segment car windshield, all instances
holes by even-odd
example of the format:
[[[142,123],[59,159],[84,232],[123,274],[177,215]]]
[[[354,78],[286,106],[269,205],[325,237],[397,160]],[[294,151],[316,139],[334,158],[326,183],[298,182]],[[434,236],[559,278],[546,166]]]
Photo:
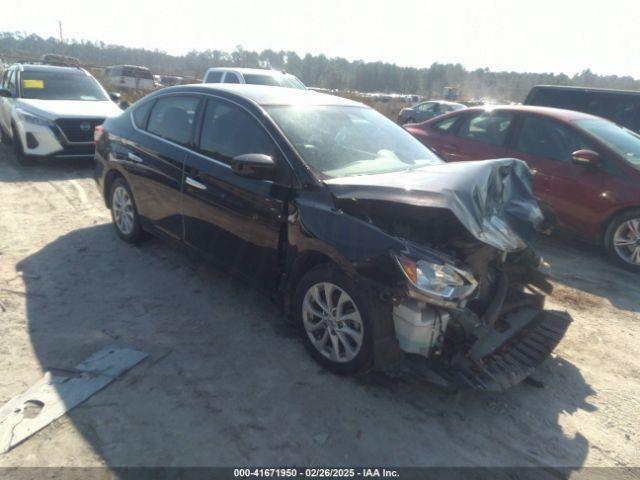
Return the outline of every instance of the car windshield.
[[[94,78],[83,73],[68,73],[36,71],[26,71],[21,73],[21,87],[22,97],[26,99],[61,100],[73,100],[96,101],[109,100]]]
[[[249,84],[273,86],[278,86],[290,88],[306,89],[305,85],[293,75],[278,75],[256,74],[244,74],[245,83]]]
[[[631,164],[640,168],[640,136],[632,131],[608,121],[599,119],[587,119],[574,121],[577,125],[604,143]]]
[[[268,108],[270,115],[293,144],[303,160],[317,172],[330,178],[404,171],[442,163],[437,156],[402,128],[372,109],[365,107],[339,106],[274,106]]]

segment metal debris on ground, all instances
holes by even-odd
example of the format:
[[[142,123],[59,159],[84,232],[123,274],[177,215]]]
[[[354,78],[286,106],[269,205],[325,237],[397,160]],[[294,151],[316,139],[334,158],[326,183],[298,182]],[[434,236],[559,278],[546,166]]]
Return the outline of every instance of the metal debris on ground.
[[[109,347],[95,353],[72,369],[68,369],[65,374],[57,375],[47,372],[45,376],[24,393],[9,400],[0,410],[0,453],[5,453],[90,397],[146,358],[149,354],[127,348]],[[66,370],[54,369],[61,372]]]

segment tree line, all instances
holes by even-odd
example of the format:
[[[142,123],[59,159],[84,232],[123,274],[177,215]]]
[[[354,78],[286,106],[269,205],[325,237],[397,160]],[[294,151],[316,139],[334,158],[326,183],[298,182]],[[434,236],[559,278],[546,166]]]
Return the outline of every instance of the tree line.
[[[548,73],[495,72],[485,68],[469,70],[459,64],[433,63],[429,68],[400,67],[394,64],[381,62],[349,61],[343,58],[308,54],[301,56],[292,51],[263,50],[262,52],[248,51],[239,46],[230,52],[214,49],[194,51],[178,56],[168,54],[162,51],[128,47],[97,42],[70,40],[63,43],[52,37],[46,39],[37,35],[18,32],[0,32],[0,58],[10,62],[17,57],[37,58],[46,53],[64,54],[78,58],[83,64],[101,66],[124,64],[142,65],[147,67],[155,74],[167,74],[201,78],[207,68],[219,66],[270,68],[286,71],[298,77],[308,86],[365,92],[416,94],[431,98],[441,97],[445,87],[456,87],[464,99],[471,100],[492,99],[498,101],[522,101],[532,86],[541,84],[564,85],[640,90],[640,81],[629,76],[597,75],[587,70],[573,76]]]

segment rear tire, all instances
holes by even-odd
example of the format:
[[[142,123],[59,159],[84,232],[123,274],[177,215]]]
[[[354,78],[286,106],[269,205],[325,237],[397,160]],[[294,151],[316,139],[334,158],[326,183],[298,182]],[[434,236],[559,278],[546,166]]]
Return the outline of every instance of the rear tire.
[[[610,256],[621,266],[631,271],[640,272],[640,209],[635,209],[624,213],[614,218],[609,225],[605,234],[605,247]]]
[[[113,181],[109,195],[109,204],[111,211],[114,227],[118,236],[126,242],[134,244],[139,242],[144,238],[144,234],[133,195],[127,182],[121,177]]]
[[[325,368],[337,374],[352,374],[364,371],[373,365],[373,313],[371,309],[373,304],[357,285],[338,268],[331,265],[322,265],[307,272],[301,279],[296,289],[293,305],[294,317],[299,326],[305,347],[312,357]]]
[[[30,156],[25,154],[19,135],[17,131],[14,126],[13,131],[13,137],[14,151],[17,163],[22,166],[30,166],[34,164],[34,159]]]

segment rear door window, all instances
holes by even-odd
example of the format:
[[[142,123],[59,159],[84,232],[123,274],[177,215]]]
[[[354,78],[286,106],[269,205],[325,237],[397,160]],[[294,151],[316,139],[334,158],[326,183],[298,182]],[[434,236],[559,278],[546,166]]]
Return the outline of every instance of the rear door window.
[[[461,138],[478,141],[487,144],[502,146],[505,142],[509,128],[513,120],[513,114],[508,112],[498,112],[485,112],[468,118],[461,124],[458,134]]]
[[[251,153],[265,154],[270,156],[274,155],[275,145],[264,129],[255,118],[239,107],[222,101],[209,99],[205,109],[199,146],[199,150],[204,154],[219,161],[230,164],[232,159],[239,155]]]
[[[433,128],[439,131],[444,132],[450,133],[453,129],[454,124],[455,124],[459,117],[457,116],[452,116],[439,121],[434,124]]]
[[[154,103],[153,101],[147,101],[139,105],[134,107],[132,115],[133,115],[134,124],[141,129],[145,129],[147,121],[148,115]]]
[[[429,102],[431,103],[424,103],[418,106],[417,110],[421,112],[433,113],[437,112],[437,107],[439,106],[435,103],[433,103]]]
[[[224,79],[224,83],[231,83],[236,84],[240,83],[238,76],[234,73],[232,72],[227,72]]]
[[[589,98],[587,109],[588,113],[610,119],[617,123],[635,131],[640,131],[640,95],[615,94],[607,93],[592,94]]]
[[[515,145],[516,150],[528,154],[547,158],[560,161],[570,160],[573,152],[582,149],[594,149],[587,140],[576,132],[562,124],[545,118],[528,115],[523,118],[522,125],[517,139]]]
[[[212,71],[207,74],[206,78],[204,83],[220,83],[222,78],[223,72],[221,71]]]
[[[282,86],[282,84],[277,77],[271,75],[245,74],[244,79],[247,84],[263,85],[272,86]]]
[[[199,98],[195,96],[171,96],[158,99],[153,108],[149,117],[147,131],[168,140],[172,141],[181,145],[188,145],[192,135],[196,112],[199,101]]]

